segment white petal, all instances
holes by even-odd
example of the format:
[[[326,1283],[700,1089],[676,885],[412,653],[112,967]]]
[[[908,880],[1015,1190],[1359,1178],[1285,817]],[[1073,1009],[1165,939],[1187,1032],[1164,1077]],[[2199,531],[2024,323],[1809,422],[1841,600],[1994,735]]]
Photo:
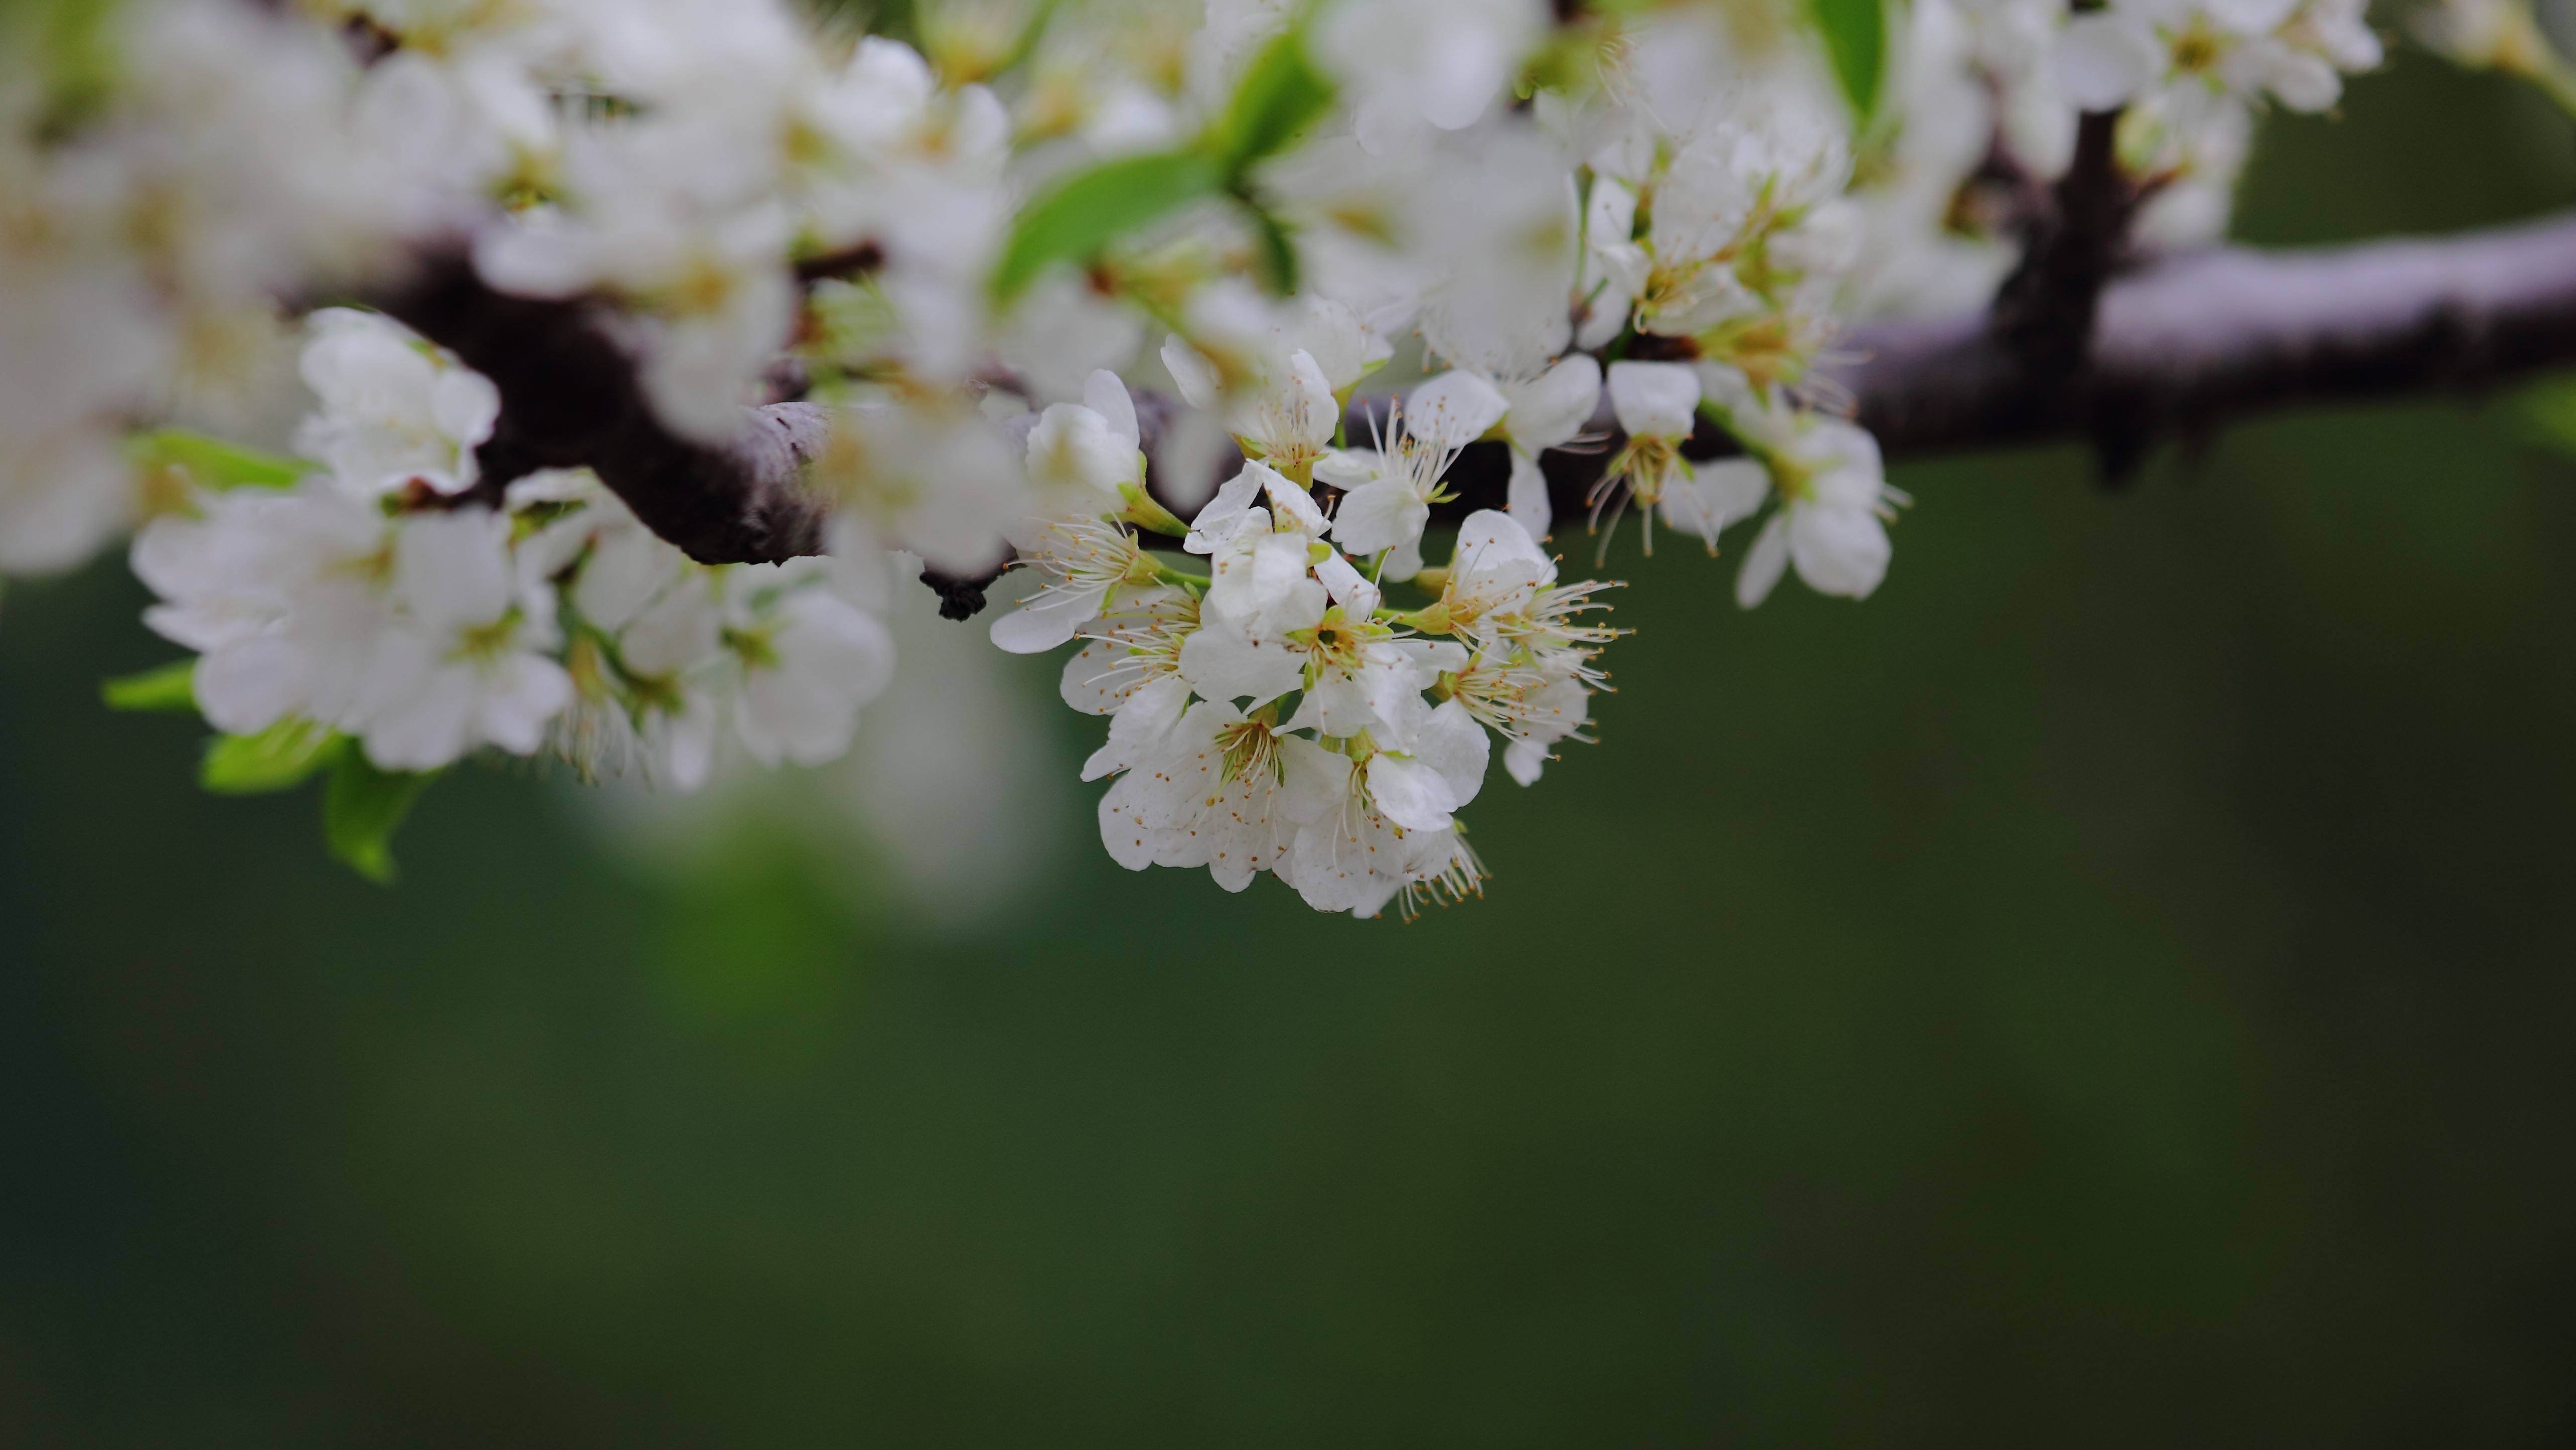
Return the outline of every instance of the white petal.
[[[1418,541],[1428,521],[1429,507],[1408,483],[1393,478],[1364,485],[1344,495],[1332,526],[1332,535],[1348,552],[1365,556]]]
[[[1342,553],[1334,552],[1314,566],[1315,575],[1325,586],[1331,598],[1352,618],[1366,620],[1382,602],[1382,592],[1367,580]]]
[[[1274,470],[1256,460],[1246,460],[1242,469],[1219,489],[1191,522],[1191,531],[1183,545],[1189,552],[1203,554],[1212,552],[1220,535],[1227,532],[1225,526],[1240,518],[1261,494],[1267,480],[1279,477]]]
[[[1544,537],[1552,526],[1552,506],[1543,469],[1530,454],[1514,448],[1511,458],[1511,471],[1507,488],[1507,506],[1510,516],[1532,537]]]
[[[496,386],[480,374],[463,368],[443,369],[432,394],[432,413],[441,432],[456,442],[469,457],[472,449],[489,439],[502,405]]]
[[[451,513],[416,515],[403,520],[396,538],[395,591],[414,617],[440,629],[483,624],[498,620],[510,607],[512,576],[508,551],[509,520],[488,510],[472,508]]]
[[[1413,748],[1415,757],[1437,770],[1450,788],[1455,809],[1463,809],[1478,796],[1490,759],[1491,739],[1461,701],[1453,697],[1432,711],[1426,724],[1418,731]]]
[[[1221,400],[1221,390],[1215,365],[1176,334],[1170,334],[1161,350],[1162,360],[1187,401],[1196,409],[1213,409]]]
[[[1747,554],[1737,579],[1736,596],[1740,607],[1750,609],[1759,605],[1778,583],[1789,561],[1789,539],[1784,513],[1775,512]]]
[[[1124,439],[1131,452],[1139,446],[1140,433],[1131,395],[1117,374],[1105,368],[1090,373],[1084,388],[1084,403],[1103,418],[1114,435]]]
[[[2145,90],[2164,63],[2159,45],[2140,22],[2115,12],[2099,11],[2072,16],[2059,41],[2053,63],[2055,78],[2065,99],[2084,111],[2108,111],[2129,103]]]
[[[1701,390],[1698,376],[1687,363],[1621,361],[1609,367],[1608,385],[1619,424],[1633,437],[1685,438],[1692,432]]]
[[[1478,439],[1503,419],[1511,404],[1487,379],[1466,370],[1451,370],[1418,386],[1409,397],[1403,414],[1406,432],[1444,449],[1459,448]]]
[[[1691,475],[1667,481],[1663,496],[1663,514],[1669,527],[1701,537],[1714,550],[1719,534],[1733,523],[1751,516],[1770,494],[1770,474],[1762,464],[1746,457],[1703,462],[1694,466]]]
[[[1107,585],[1078,589],[1051,587],[1031,596],[1021,606],[994,620],[988,630],[992,643],[1007,652],[1018,654],[1044,653],[1072,640],[1083,625],[1099,617],[1108,589]]]
[[[1893,551],[1882,521],[1867,508],[1830,508],[1806,506],[1794,510],[1789,525],[1791,551],[1802,580],[1820,593],[1865,599],[1883,579]]]
[[[1452,567],[1467,572],[1494,571],[1510,565],[1525,565],[1537,571],[1542,578],[1553,581],[1555,570],[1554,561],[1540,548],[1524,524],[1511,515],[1491,510],[1479,510],[1461,522]]]
[[[1579,352],[1565,357],[1537,379],[1507,389],[1512,401],[1505,425],[1514,443],[1532,455],[1570,441],[1585,428],[1597,407],[1603,383],[1600,365],[1590,354]]]
[[[1369,794],[1387,819],[1408,830],[1438,831],[1450,828],[1457,804],[1448,781],[1428,763],[1383,753],[1371,757],[1365,767]]]

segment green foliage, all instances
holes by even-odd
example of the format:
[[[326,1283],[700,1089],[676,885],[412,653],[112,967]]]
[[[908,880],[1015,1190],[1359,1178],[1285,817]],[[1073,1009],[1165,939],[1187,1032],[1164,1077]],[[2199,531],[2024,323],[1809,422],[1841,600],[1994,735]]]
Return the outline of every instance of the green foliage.
[[[184,430],[162,429],[136,434],[127,443],[128,456],[140,467],[179,468],[200,486],[219,491],[243,487],[288,489],[317,470],[314,465],[302,459],[258,450]]]
[[[39,136],[58,138],[76,132],[96,118],[117,86],[117,64],[112,25],[119,6],[116,0],[7,0],[0,4],[0,59],[18,85],[33,82],[33,96],[17,98],[37,102],[32,118]]]
[[[102,685],[102,696],[109,709],[128,712],[167,713],[196,713],[197,706],[193,691],[193,675],[197,660],[190,658],[136,674],[105,681]]]
[[[1273,39],[1248,68],[1226,112],[1201,143],[1225,177],[1229,190],[1240,190],[1246,169],[1261,160],[1285,149],[1332,106],[1335,96],[1331,83],[1314,69],[1305,49],[1305,26],[1300,22]]]
[[[2576,458],[2576,374],[2546,379],[2525,390],[2516,400],[2524,430],[2534,443],[2564,457]]]
[[[1259,244],[1264,284],[1275,294],[1283,296],[1295,292],[1299,281],[1298,261],[1293,238],[1283,224],[1267,210],[1248,204],[1249,215]]]
[[[1874,115],[1888,59],[1889,0],[1809,0],[1811,17],[1822,38],[1840,86],[1852,106],[1858,124],[1865,127]]]
[[[332,855],[375,883],[390,884],[397,874],[390,850],[390,840],[420,793],[439,773],[384,772],[369,761],[361,749],[342,748],[336,752],[325,798],[325,838]]]
[[[992,289],[1000,300],[1014,297],[1053,262],[1089,259],[1118,236],[1154,222],[1188,203],[1219,192],[1222,177],[1207,155],[1194,149],[1117,159],[1068,179],[1023,211],[995,275]]]
[[[306,720],[285,720],[255,735],[221,735],[209,741],[200,770],[200,784],[211,793],[237,795],[266,793],[292,789],[324,766],[333,763],[348,743],[346,737],[328,727]]]
[[[1296,281],[1295,251],[1287,228],[1254,198],[1249,179],[1250,168],[1293,144],[1334,103],[1334,89],[1307,58],[1302,17],[1266,46],[1247,70],[1223,116],[1190,147],[1149,155],[1116,159],[1068,178],[1023,210],[992,281],[994,297],[1007,303],[1054,262],[1091,260],[1115,239],[1152,224],[1193,201],[1229,196],[1246,210],[1258,234],[1267,281],[1278,291],[1292,290]]]

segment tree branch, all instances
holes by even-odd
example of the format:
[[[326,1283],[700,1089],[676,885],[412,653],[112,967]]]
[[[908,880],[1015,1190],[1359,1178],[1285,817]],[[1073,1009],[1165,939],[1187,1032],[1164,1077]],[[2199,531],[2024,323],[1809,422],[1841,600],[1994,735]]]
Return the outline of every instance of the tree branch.
[[[2072,381],[2033,376],[1978,315],[1867,324],[1845,341],[1858,360],[1833,372],[1856,400],[1856,416],[1893,459],[2069,438],[2089,438],[2113,468],[2136,461],[2159,440],[2290,407],[2436,392],[2468,392],[2576,361],[2576,212],[2521,225],[2439,239],[2385,241],[2339,248],[2268,252],[2230,246],[2166,259],[2115,281],[2103,292],[2093,335]]]
[[[2232,247],[2167,258],[2108,283],[2079,357],[2045,368],[1990,312],[1862,325],[1841,348],[1855,360],[1825,370],[1891,460],[2071,438],[2091,440],[2114,471],[2132,465],[2164,437],[2205,433],[2239,419],[2288,407],[2480,388],[2576,361],[2576,212],[2527,224],[2446,238],[2274,252]],[[774,561],[821,549],[825,511],[799,481],[826,427],[820,411],[799,402],[752,410],[745,438],[722,450],[675,436],[656,420],[627,355],[594,323],[585,304],[511,298],[484,287],[463,258],[434,259],[385,308],[496,381],[504,401],[502,424],[481,455],[488,490],[537,467],[589,465],[656,532],[703,562]],[[1505,504],[1509,457],[1500,444],[1475,444],[1451,471],[1448,516]],[[1571,522],[1618,440],[1605,412],[1595,426],[1610,437],[1596,452],[1551,451],[1543,460],[1558,518]],[[1168,399],[1138,397],[1149,453],[1169,421]],[[1685,452],[1704,459],[1735,451],[1728,440],[1706,427]],[[958,580],[942,598],[964,612],[975,580]],[[1365,435],[1367,399],[1354,404],[1354,429]],[[1155,478],[1157,494],[1188,493]]]
[[[824,545],[825,509],[802,486],[803,467],[820,451],[828,426],[820,410],[800,402],[746,410],[744,434],[725,447],[711,447],[672,433],[654,414],[629,355],[598,326],[587,303],[517,298],[488,288],[461,254],[427,258],[408,283],[378,302],[385,310],[495,382],[503,409],[493,437],[478,452],[481,491],[494,503],[508,481],[542,468],[589,466],[647,527],[702,563],[772,562],[820,552]]]

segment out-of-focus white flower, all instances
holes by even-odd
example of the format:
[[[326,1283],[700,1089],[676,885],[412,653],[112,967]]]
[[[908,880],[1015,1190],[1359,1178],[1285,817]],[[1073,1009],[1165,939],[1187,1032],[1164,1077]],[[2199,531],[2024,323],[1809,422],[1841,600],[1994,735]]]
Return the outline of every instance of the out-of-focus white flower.
[[[1522,59],[1544,32],[1549,18],[1540,0],[1340,0],[1318,17],[1311,42],[1318,58],[1358,92],[1356,126],[1363,144],[1383,153],[1407,145],[1424,123],[1447,132],[1474,124],[1513,78]]]
[[[810,767],[834,759],[847,750],[861,708],[889,684],[894,666],[892,640],[881,623],[821,586],[819,573],[774,565],[739,566],[729,584],[724,644],[740,664],[741,684],[735,708],[735,727],[745,747],[762,765],[773,766],[783,760]]]
[[[388,770],[432,771],[487,743],[521,756],[536,752],[549,723],[573,701],[570,679],[550,654],[559,642],[550,590],[518,586],[509,556],[510,520],[487,509],[407,518],[396,531],[392,570],[393,620],[374,640],[351,723],[372,762]]]
[[[2216,102],[2245,101],[2265,94],[2294,111],[2317,112],[2331,107],[2341,94],[2341,73],[2374,69],[2383,57],[2380,43],[2364,22],[2362,0],[2128,0],[2070,19],[2056,57],[2056,80],[2069,101],[2086,110],[2108,110],[2162,94],[2186,99],[2186,118]]]
[[[196,673],[196,700],[210,722],[230,733],[253,734],[290,717],[341,726],[357,720],[357,697],[374,642],[390,618],[394,553],[390,523],[327,480],[313,479],[291,493],[243,490],[202,499],[197,514],[172,514],[154,522],[137,537],[133,552],[134,572],[163,600],[144,615],[154,631],[201,654]]]
[[[1192,407],[1225,413],[1229,428],[1249,455],[1292,477],[1304,477],[1336,437],[1340,424],[1340,409],[1333,384],[1312,352],[1301,346],[1262,361],[1261,371],[1245,379],[1230,398],[1218,365],[1175,334],[1166,340],[1161,358]]]
[[[829,439],[809,474],[814,483],[867,523],[887,546],[912,550],[936,567],[964,577],[990,568],[1004,557],[1006,532],[1031,512],[1024,463],[994,426],[966,409],[938,410],[883,404],[859,404],[835,410]]]
[[[438,495],[454,495],[472,487],[478,475],[474,450],[490,437],[502,404],[494,384],[387,317],[346,309],[327,309],[308,319],[310,338],[301,360],[301,376],[322,403],[322,411],[308,420],[297,439],[301,450],[327,464],[343,486],[366,498],[393,492],[415,483]]]

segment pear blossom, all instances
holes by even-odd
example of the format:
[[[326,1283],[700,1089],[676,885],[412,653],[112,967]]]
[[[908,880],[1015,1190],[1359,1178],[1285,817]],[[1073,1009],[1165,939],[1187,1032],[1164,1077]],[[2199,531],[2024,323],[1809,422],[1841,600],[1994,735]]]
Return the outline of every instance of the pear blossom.
[[[1612,523],[1632,500],[1645,515],[1647,552],[1651,552],[1654,512],[1669,492],[1695,484],[1694,469],[1679,451],[1694,431],[1701,391],[1699,378],[1690,366],[1681,363],[1621,361],[1608,369],[1608,389],[1619,422],[1629,441],[1595,486],[1591,499],[1596,524],[1605,505],[1612,505]]]
[[[478,475],[474,449],[490,438],[502,401],[491,382],[388,318],[346,309],[325,309],[307,319],[310,337],[301,366],[303,379],[321,401],[323,410],[307,421],[297,440],[303,451],[327,464],[344,485],[363,495],[379,495],[414,483],[440,495],[454,495],[472,487]]]
[[[1161,357],[1190,405],[1225,412],[1229,429],[1248,454],[1291,476],[1308,473],[1336,436],[1340,423],[1340,406],[1332,384],[1313,353],[1304,347],[1292,348],[1243,384],[1239,397],[1229,401],[1217,364],[1175,334],[1165,342]]]
[[[532,755],[544,741],[547,725],[572,702],[571,681],[549,652],[559,643],[549,589],[516,587],[509,556],[510,521],[491,510],[417,516],[403,523],[395,539],[391,593],[396,617],[374,641],[351,721],[371,761],[388,770],[426,771],[443,767],[485,743],[517,755]]]
[[[1407,579],[1420,569],[1418,546],[1432,503],[1443,498],[1439,482],[1462,449],[1504,420],[1509,400],[1488,381],[1471,372],[1456,369],[1419,385],[1390,422],[1400,433],[1392,450],[1340,450],[1318,463],[1317,476],[1348,489],[1333,524],[1333,536],[1346,550],[1366,556],[1395,551],[1390,578]]]
[[[1838,420],[1812,417],[1767,426],[1768,461],[1782,500],[1748,552],[1738,577],[1737,599],[1745,609],[1761,604],[1792,562],[1801,578],[1820,593],[1865,599],[1882,581],[1892,553],[1885,525],[1905,496],[1887,486],[1876,441],[1864,430]]]
[[[738,663],[741,679],[734,717],[738,736],[755,760],[772,767],[782,760],[815,766],[846,751],[861,708],[889,684],[894,664],[892,641],[881,623],[821,586],[820,576],[775,565],[742,566],[729,584],[723,643]]]

